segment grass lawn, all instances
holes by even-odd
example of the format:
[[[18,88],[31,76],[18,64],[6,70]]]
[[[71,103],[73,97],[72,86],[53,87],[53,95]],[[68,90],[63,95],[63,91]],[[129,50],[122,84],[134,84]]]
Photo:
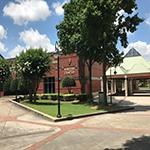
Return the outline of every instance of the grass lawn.
[[[70,102],[61,102],[61,113],[63,117],[65,117],[71,115],[73,116],[78,115],[90,113],[95,112],[106,111],[103,108],[99,110],[98,111],[95,107],[95,109],[90,106],[86,104],[79,104],[81,103],[74,104]],[[30,103],[27,101],[22,101],[21,103],[36,110],[40,111],[51,116],[56,117],[57,113],[57,100],[56,102],[52,102],[47,100],[37,100],[37,103],[33,104],[35,103]]]

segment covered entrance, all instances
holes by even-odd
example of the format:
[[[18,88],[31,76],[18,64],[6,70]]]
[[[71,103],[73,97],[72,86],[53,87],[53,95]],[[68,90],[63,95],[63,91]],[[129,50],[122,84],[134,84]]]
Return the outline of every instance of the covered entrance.
[[[145,60],[141,55],[139,52],[137,52],[133,47],[125,56],[122,63],[118,66],[116,67],[111,67],[106,71],[108,87],[108,93],[110,93],[110,92],[116,95],[123,95],[127,96],[134,95],[150,95],[150,62]]]

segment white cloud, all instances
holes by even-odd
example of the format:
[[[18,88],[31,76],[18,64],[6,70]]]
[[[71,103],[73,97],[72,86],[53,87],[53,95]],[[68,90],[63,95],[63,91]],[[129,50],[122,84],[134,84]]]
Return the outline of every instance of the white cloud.
[[[64,13],[64,9],[62,8],[64,4],[69,2],[69,0],[65,0],[63,3],[57,2],[53,3],[52,6],[55,11],[55,13],[59,16],[63,15]]]
[[[145,23],[150,26],[150,14],[146,16],[148,17],[145,19]]]
[[[48,35],[42,34],[40,34],[38,30],[33,30],[32,28],[28,30],[26,30],[20,33],[20,40],[24,42],[26,46],[26,48],[30,48],[30,47],[34,48],[38,48],[40,47],[49,51],[50,53],[50,51],[54,51],[54,49],[55,49],[50,40],[47,36]]]
[[[0,39],[2,39],[6,37],[7,32],[1,24],[0,26]]]
[[[124,49],[124,53],[126,54],[131,48],[135,48],[145,59],[150,60],[150,44],[147,43],[142,41],[136,41],[138,42],[130,43],[126,49]]]
[[[15,48],[8,53],[8,57],[11,58],[9,57],[13,58],[17,56],[19,54],[24,50],[25,50],[25,47],[21,46],[22,45],[17,45]]]
[[[15,0],[15,2],[11,2],[9,3],[3,8],[4,16],[8,16],[12,18],[15,24],[20,25],[22,25],[28,23],[29,21],[33,21],[46,20],[47,17],[50,16],[51,12],[49,9],[47,2],[43,0]]]

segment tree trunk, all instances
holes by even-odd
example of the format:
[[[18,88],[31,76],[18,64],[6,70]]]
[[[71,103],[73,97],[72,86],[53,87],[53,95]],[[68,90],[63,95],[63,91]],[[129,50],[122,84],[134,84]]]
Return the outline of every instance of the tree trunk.
[[[85,88],[87,80],[85,76],[85,62],[83,58],[81,57],[80,56],[79,63],[79,74],[80,78],[79,79],[81,86],[81,93],[85,93]]]
[[[92,103],[93,101],[92,97],[93,99],[92,90],[92,62],[93,61],[89,60],[88,68],[89,74],[89,97],[90,101],[88,102]]]
[[[71,87],[68,87],[68,93],[71,94]]]
[[[36,95],[38,87],[39,80],[40,79],[36,78],[33,84],[33,89],[34,99],[34,103],[36,103],[37,96]]]
[[[106,62],[104,60],[103,65],[103,85],[104,99],[104,105],[108,106],[106,105],[108,105],[107,98],[107,89],[106,85],[107,87],[106,81],[107,83],[106,72]]]

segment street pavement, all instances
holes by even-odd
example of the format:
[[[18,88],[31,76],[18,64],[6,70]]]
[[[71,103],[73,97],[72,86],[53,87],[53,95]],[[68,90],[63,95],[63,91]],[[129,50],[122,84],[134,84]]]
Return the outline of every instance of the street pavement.
[[[79,119],[54,123],[47,120],[31,112],[21,108],[13,104],[8,101],[12,97],[5,97],[0,99],[0,150],[37,150],[35,149],[44,150],[107,150],[150,150],[150,97],[143,97],[114,97],[114,101],[126,105],[130,105],[135,106],[134,110],[118,113],[100,115]]]

